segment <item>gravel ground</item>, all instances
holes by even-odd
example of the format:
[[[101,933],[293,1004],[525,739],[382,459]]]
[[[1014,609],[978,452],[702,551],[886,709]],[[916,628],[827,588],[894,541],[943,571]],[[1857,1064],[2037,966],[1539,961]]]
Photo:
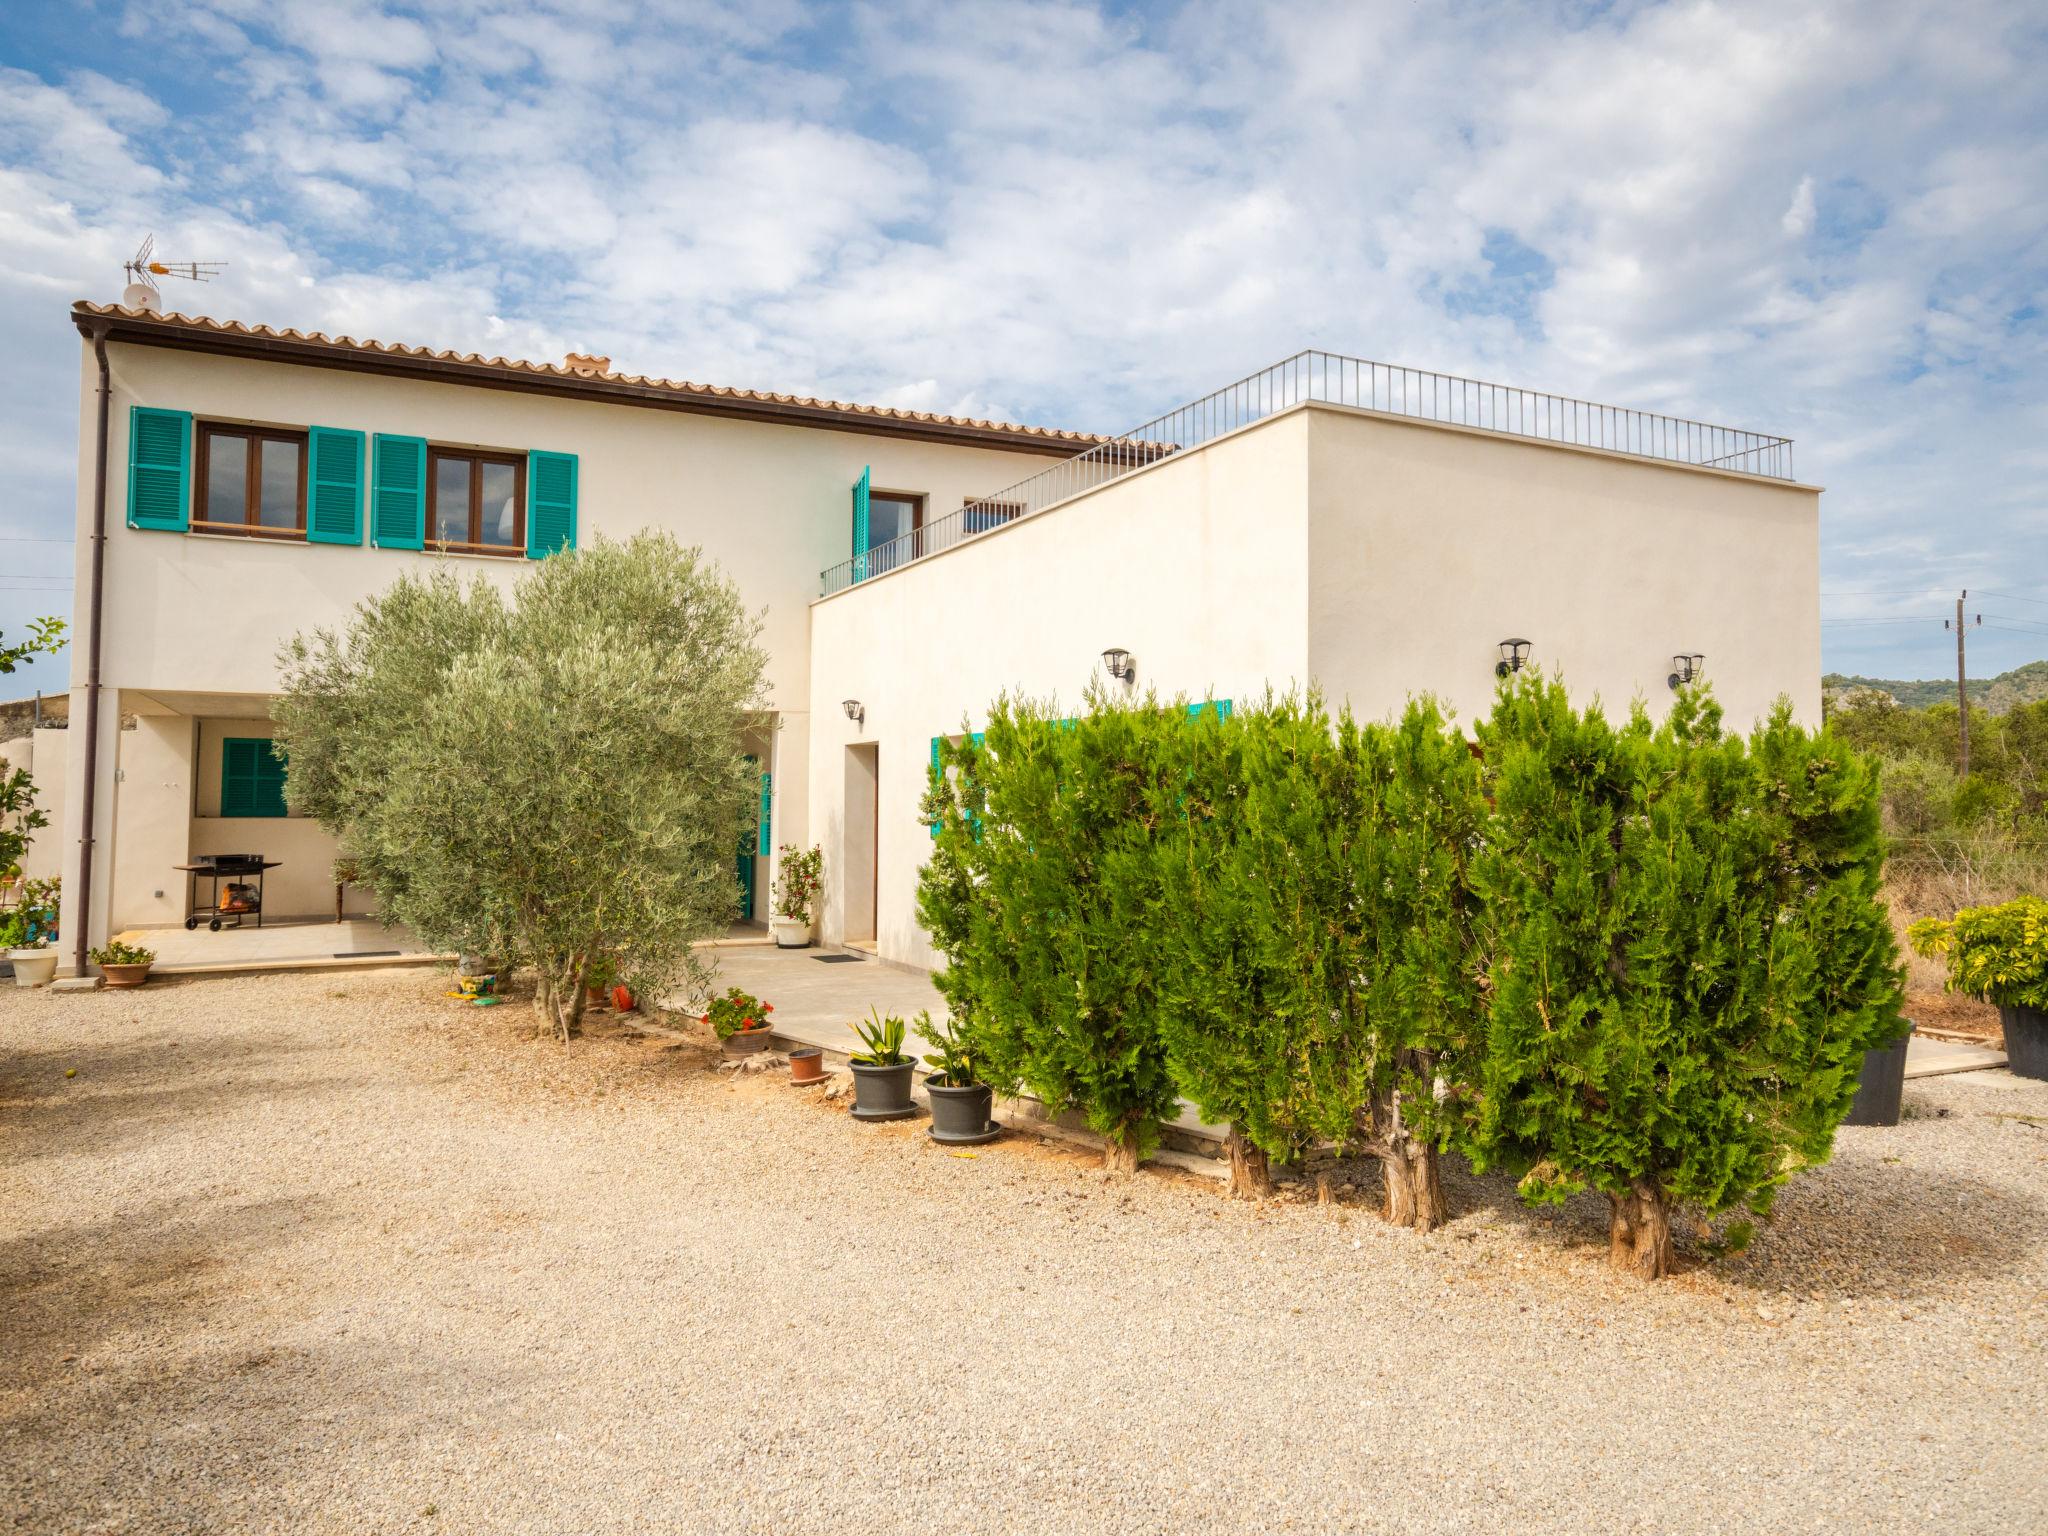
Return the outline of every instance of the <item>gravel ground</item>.
[[[1909,1084],[1907,1124],[1844,1132],[1833,1165],[1798,1182],[1748,1254],[1650,1288],[1609,1276],[1597,1204],[1547,1220],[1520,1212],[1501,1183],[1452,1177],[1457,1221],[1429,1239],[1387,1230],[1361,1210],[1227,1202],[1208,1180],[1153,1174],[1110,1184],[1076,1153],[1014,1136],[971,1157],[945,1155],[911,1124],[867,1127],[765,1075],[734,1082],[693,1046],[599,1036],[563,1049],[531,1038],[525,1009],[468,1010],[442,1000],[437,975],[399,972],[156,983],[137,995],[0,994],[0,1513],[13,1530],[179,1532],[1426,1531],[2042,1530],[2048,1451],[2048,1087],[1989,1073]]]

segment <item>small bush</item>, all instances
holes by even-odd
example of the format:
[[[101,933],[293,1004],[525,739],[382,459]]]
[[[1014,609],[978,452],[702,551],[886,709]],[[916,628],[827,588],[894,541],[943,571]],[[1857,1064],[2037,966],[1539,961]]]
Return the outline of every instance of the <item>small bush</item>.
[[[1964,909],[1951,921],[1923,918],[1909,928],[1909,939],[1917,954],[1946,959],[1949,989],[2001,1006],[2048,1011],[2048,900],[2029,895],[1997,906]]]

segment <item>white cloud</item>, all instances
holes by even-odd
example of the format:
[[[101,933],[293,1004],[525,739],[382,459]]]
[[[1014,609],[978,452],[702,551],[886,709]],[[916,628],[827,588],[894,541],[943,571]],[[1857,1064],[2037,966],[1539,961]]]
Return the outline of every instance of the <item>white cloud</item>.
[[[639,371],[960,411],[1095,427],[1123,427],[1308,344],[1792,434],[1805,477],[1827,481],[1825,555],[1830,588],[1927,586],[2048,583],[2039,442],[2048,441],[2048,114],[2031,85],[2048,61],[2027,0],[1981,0],[1936,12],[1867,0],[1788,5],[1759,0],[1518,9],[1360,6],[1325,0],[1259,10],[1208,0],[1155,15],[1056,0],[926,0],[814,14],[789,1],[642,8],[622,0],[443,0],[430,7],[308,0],[169,0],[132,10],[89,74],[54,60],[0,73],[0,332],[24,360],[14,432],[68,435],[74,354],[56,300],[116,290],[119,260],[149,228],[167,250],[232,260],[204,307],[245,319],[542,357],[587,346]],[[1924,666],[1865,629],[1830,635],[1831,658],[1867,670]],[[61,467],[34,492],[35,516],[62,526],[71,497]]]

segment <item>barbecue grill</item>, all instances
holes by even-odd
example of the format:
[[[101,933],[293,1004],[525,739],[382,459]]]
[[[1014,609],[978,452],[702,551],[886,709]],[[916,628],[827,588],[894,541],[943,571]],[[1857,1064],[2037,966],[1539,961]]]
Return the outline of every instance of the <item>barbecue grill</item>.
[[[264,871],[279,866],[279,861],[267,861],[261,854],[191,855],[191,862],[174,867],[189,874],[188,914],[183,925],[190,932],[204,919],[211,931],[220,931],[225,922],[239,928],[245,916],[254,916],[259,929],[262,925],[262,896]],[[202,907],[196,891],[200,877],[210,879],[209,901]],[[253,886],[236,877],[254,876]],[[224,892],[221,881],[229,881]]]

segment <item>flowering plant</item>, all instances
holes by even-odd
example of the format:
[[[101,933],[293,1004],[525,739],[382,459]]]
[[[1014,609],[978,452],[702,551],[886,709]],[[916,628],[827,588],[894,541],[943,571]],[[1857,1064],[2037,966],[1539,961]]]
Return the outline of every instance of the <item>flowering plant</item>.
[[[702,1020],[711,1025],[720,1041],[737,1034],[770,1028],[767,1016],[773,1012],[773,1005],[760,1000],[737,987],[732,987],[721,997],[711,999]]]

